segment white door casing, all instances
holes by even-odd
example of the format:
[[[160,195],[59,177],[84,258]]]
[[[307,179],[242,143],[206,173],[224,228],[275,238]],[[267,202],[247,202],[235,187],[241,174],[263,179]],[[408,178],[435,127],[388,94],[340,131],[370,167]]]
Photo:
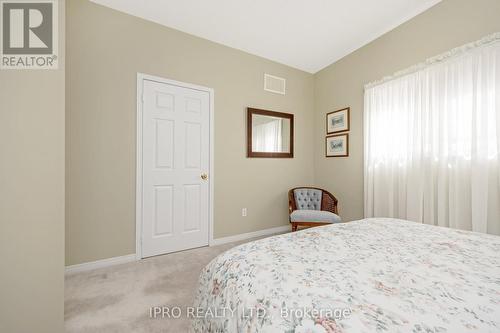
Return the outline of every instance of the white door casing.
[[[214,92],[210,89],[144,75],[138,75],[138,167],[137,230],[138,234],[137,257],[141,258],[208,245],[211,238],[212,202],[211,131],[211,117]]]

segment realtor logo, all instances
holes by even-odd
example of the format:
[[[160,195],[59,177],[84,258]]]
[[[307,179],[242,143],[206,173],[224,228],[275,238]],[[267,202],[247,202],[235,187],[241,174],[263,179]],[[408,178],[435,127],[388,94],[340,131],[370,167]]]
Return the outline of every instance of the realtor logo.
[[[58,42],[57,25],[57,2],[54,0],[30,1],[0,0],[1,34],[1,69],[57,69],[58,64],[57,59],[57,46]]]

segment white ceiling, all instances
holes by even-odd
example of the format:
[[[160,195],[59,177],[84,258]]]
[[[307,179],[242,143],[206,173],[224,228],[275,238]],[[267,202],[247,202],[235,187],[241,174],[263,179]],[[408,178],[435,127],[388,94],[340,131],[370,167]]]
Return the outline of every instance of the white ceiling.
[[[309,72],[313,74],[438,3],[441,0],[91,0],[97,3],[203,38]]]

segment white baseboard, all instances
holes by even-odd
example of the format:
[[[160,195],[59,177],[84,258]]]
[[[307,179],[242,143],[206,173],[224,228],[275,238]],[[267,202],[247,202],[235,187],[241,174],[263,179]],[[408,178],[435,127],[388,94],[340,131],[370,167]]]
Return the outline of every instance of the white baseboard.
[[[68,266],[65,267],[65,273],[68,274],[82,272],[100,268],[107,267],[115,265],[120,264],[136,261],[137,259],[135,254],[131,254],[123,256],[109,258],[85,263]]]
[[[65,273],[68,274],[83,272],[95,269],[131,262],[138,260],[135,253],[123,256],[115,257],[79,264],[68,266],[65,267]],[[289,225],[282,226],[246,233],[226,237],[214,239],[210,242],[210,246],[214,246],[259,237],[272,235],[286,232],[292,230]]]
[[[246,233],[225,237],[214,239],[210,242],[210,246],[214,246],[244,240],[257,237],[267,236],[280,233],[283,233],[287,231],[291,231],[291,225],[285,225],[283,226],[277,227]]]

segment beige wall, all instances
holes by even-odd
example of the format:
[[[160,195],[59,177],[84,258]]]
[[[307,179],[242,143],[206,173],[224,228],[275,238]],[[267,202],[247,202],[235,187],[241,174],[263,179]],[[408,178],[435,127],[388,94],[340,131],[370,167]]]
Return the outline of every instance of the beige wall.
[[[478,39],[492,32],[500,31],[500,0],[445,0],[439,4],[316,74],[315,81],[315,168],[316,184],[330,190],[339,198],[340,214],[345,221],[363,218],[363,91],[364,84],[405,68],[450,49]],[[350,156],[346,158],[325,158],[324,153],[325,127],[325,113],[347,106],[351,106]]]
[[[314,126],[313,75],[281,65],[82,0],[71,0],[67,6],[67,116],[67,130],[66,261],[68,265],[128,254],[135,252],[136,73],[140,72],[215,88],[215,226],[214,234],[216,238],[284,225],[288,224],[286,191],[295,185],[313,183],[313,130]],[[245,109],[249,106],[295,114],[295,159],[246,159],[246,127]],[[263,90],[263,72],[287,78],[287,96],[272,94]],[[241,210],[246,206],[249,215],[242,219]]]
[[[64,256],[64,74],[64,2],[60,0],[59,15],[60,21],[59,38],[59,70],[0,70],[0,252],[3,256],[0,271],[0,332],[26,332],[55,333],[63,331]]]

